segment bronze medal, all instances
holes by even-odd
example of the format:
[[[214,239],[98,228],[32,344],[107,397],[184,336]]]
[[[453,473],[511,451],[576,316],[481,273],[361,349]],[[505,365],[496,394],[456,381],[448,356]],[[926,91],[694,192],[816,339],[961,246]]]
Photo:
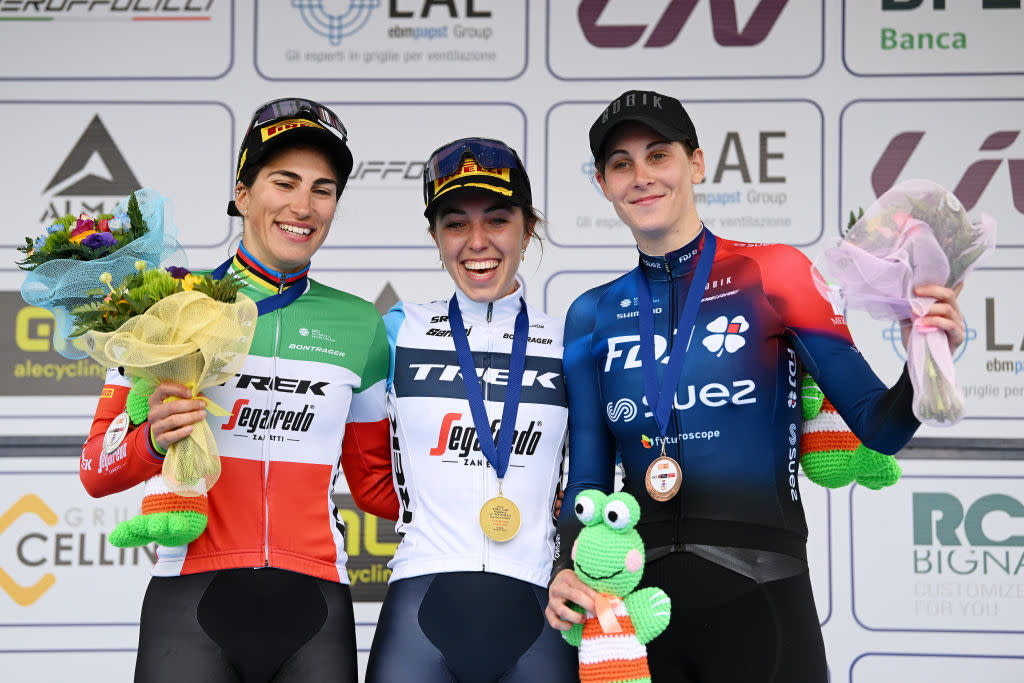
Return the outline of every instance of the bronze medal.
[[[110,424],[104,434],[103,443],[103,452],[108,455],[114,452],[123,442],[128,432],[130,424],[130,420],[127,411],[120,413]]]
[[[480,525],[485,535],[497,542],[506,542],[515,537],[520,527],[521,521],[520,511],[513,501],[502,496],[499,488],[499,495],[486,501],[481,508],[479,516]]]
[[[664,454],[653,460],[646,473],[645,485],[650,496],[655,500],[663,502],[671,499],[678,493],[682,482],[682,474],[680,465],[672,458]]]

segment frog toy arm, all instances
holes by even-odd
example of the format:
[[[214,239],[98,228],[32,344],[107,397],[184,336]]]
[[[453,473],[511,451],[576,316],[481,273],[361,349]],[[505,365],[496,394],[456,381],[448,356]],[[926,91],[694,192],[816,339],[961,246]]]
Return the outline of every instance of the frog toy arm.
[[[625,605],[633,623],[638,641],[645,645],[663,632],[668,626],[670,615],[670,598],[661,588],[649,587],[632,592],[624,598]]]

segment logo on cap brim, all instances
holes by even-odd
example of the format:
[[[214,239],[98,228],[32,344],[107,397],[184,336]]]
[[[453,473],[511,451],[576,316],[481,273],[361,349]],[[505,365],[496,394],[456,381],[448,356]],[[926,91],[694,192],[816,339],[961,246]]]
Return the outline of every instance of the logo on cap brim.
[[[264,127],[260,131],[261,138],[264,143],[271,138],[285,131],[305,127],[312,127],[322,129],[324,128],[317,123],[306,119],[289,119],[276,122]]]

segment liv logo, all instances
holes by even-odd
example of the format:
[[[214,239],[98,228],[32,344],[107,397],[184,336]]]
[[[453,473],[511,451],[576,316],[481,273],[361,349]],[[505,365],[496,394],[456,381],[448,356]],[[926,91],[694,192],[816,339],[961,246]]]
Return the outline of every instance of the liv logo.
[[[878,197],[895,184],[925,136],[925,131],[904,131],[893,137],[871,171],[871,182],[873,190]],[[973,208],[999,170],[1005,156],[989,154],[989,158],[977,158],[966,169],[953,192],[969,212]],[[1006,159],[1013,205],[1019,213],[1024,213],[1024,159]],[[1020,135],[1021,130],[1002,130],[988,134],[978,149],[979,153],[1001,152],[1013,145]]]
[[[291,0],[292,7],[298,8],[306,25],[317,34],[327,37],[331,45],[339,45],[345,36],[350,36],[361,30],[370,18],[372,11],[380,6],[381,0],[349,0],[347,9],[340,14],[332,14],[324,9],[324,0]],[[341,4],[332,1],[331,5],[337,5]]]
[[[789,0],[760,0],[742,30],[738,24],[736,5],[737,0],[707,0],[710,8],[713,35],[715,42],[724,47],[745,47],[757,45],[764,41],[773,28]],[[650,26],[645,24],[598,24],[601,15],[612,0],[581,0],[577,13],[580,26],[588,42],[598,48],[621,48],[635,45]],[[673,44],[701,0],[669,0],[668,5],[648,36],[643,47],[660,48]]]

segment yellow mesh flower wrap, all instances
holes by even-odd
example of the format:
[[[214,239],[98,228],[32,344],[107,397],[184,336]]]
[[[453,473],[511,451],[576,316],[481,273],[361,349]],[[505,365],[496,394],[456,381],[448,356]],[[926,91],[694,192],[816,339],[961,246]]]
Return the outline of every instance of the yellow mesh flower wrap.
[[[127,375],[156,384],[166,380],[188,386],[196,397],[203,389],[221,384],[239,372],[249,351],[258,315],[256,303],[239,292],[235,303],[219,302],[198,291],[181,291],[159,300],[144,313],[130,318],[114,332],[89,331],[74,340],[77,346],[95,360],[107,367],[123,367]],[[221,470],[219,455],[213,435],[205,419],[194,425],[192,433],[170,446],[163,465],[162,474],[169,489],[179,496],[202,496],[218,480]],[[208,413],[226,416],[226,411],[203,397],[206,401]]]

